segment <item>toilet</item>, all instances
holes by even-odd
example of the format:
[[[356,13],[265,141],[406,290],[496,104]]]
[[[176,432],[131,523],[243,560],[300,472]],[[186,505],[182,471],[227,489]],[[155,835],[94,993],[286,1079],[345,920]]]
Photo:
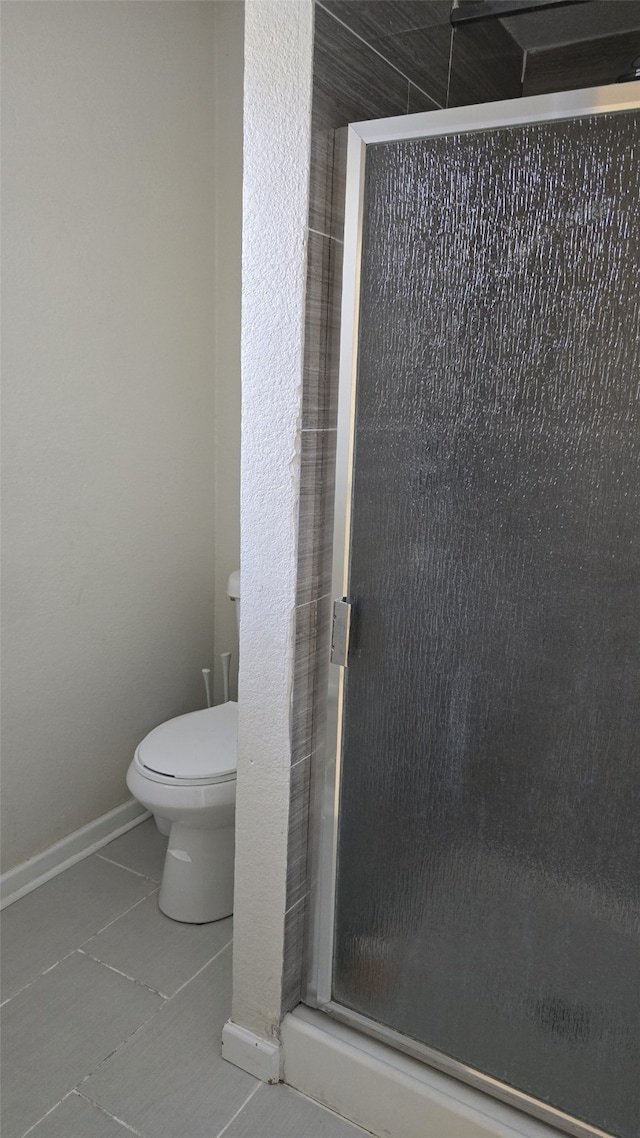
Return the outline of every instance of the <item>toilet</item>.
[[[161,910],[173,920],[189,923],[208,923],[229,916],[233,910],[237,736],[237,703],[229,702],[173,718],[152,730],[138,746],[126,776],[127,786],[134,797],[154,815],[159,829],[168,835],[168,844],[158,902]],[[237,570],[229,578],[227,591],[239,616],[240,578]]]

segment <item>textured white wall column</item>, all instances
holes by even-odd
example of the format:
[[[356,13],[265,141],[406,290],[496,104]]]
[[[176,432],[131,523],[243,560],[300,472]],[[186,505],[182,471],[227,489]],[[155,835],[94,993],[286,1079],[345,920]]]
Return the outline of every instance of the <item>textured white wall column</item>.
[[[313,6],[310,0],[248,0],[245,11],[244,203],[243,254],[241,548],[242,591],[240,649],[236,883],[235,904],[233,1021],[266,1040],[277,1036],[281,1007],[290,763],[290,698],[292,685],[299,481],[299,422],[301,398],[312,71]]]

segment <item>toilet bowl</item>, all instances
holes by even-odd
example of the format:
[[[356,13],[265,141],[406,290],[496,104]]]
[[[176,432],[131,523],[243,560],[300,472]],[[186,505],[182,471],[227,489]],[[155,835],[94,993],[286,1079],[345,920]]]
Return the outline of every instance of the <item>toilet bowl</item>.
[[[149,733],[138,747],[126,776],[128,788],[137,800],[154,814],[159,831],[168,836],[168,845],[158,903],[161,910],[174,920],[189,923],[208,923],[231,915],[233,907],[237,733],[237,704],[229,701],[217,706],[179,716],[162,724]],[[240,599],[240,573],[237,569],[228,577],[227,594],[234,603],[239,627]]]
[[[138,746],[126,776],[127,785],[134,797],[157,817],[162,832],[169,830],[168,844],[158,902],[161,910],[173,920],[189,923],[206,923],[228,917],[233,912],[233,897],[237,732],[237,703],[226,703],[177,717],[155,728]]]

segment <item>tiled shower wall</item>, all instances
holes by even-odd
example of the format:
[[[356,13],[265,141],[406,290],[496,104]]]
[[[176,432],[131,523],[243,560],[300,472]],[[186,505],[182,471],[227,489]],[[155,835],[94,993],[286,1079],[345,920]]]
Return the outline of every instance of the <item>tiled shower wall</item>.
[[[331,604],[331,568],[343,223],[346,126],[349,122],[516,97],[521,94],[522,52],[497,20],[452,31],[449,23],[451,0],[325,0],[315,5],[314,72],[301,463],[295,677],[292,705],[292,756],[283,991],[283,1013],[299,1003],[302,993],[306,913],[310,887],[307,865],[307,851],[312,763],[324,744]]]

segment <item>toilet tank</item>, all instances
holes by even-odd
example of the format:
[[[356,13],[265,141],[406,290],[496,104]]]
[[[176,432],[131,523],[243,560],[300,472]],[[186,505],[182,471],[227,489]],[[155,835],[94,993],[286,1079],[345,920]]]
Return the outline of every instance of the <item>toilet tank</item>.
[[[227,590],[228,595],[235,604],[236,612],[236,617],[239,630],[240,604],[240,571],[236,570],[231,573],[228,579]]]

